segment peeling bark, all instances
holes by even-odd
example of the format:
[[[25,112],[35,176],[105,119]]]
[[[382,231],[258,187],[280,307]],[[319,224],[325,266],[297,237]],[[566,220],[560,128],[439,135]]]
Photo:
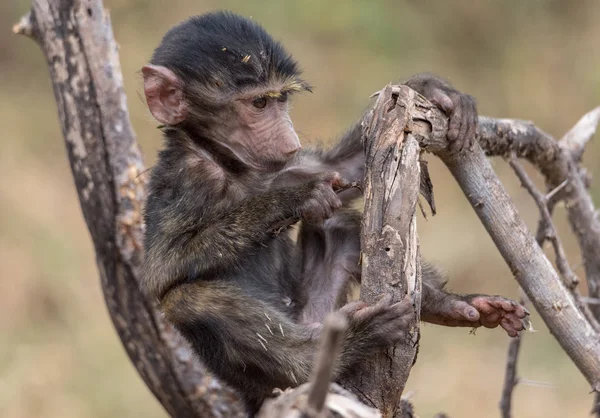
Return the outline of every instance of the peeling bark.
[[[408,292],[414,300],[415,318],[407,340],[376,355],[367,357],[352,375],[342,381],[342,385],[357,394],[367,405],[378,408],[386,418],[411,416],[400,399],[417,354],[419,335],[419,320],[421,296],[421,268],[418,239],[416,229],[416,208],[420,185],[419,145],[414,136],[410,134],[414,101],[398,102],[396,108],[392,97],[392,89],[389,85],[378,99],[373,111],[363,121],[366,158],[366,169],[364,189],[365,202],[361,240],[362,262],[361,300],[374,304],[383,294],[391,294],[394,301],[400,301]]]

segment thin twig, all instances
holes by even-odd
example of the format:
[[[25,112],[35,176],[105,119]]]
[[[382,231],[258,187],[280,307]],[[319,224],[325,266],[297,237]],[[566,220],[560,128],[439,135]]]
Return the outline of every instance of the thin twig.
[[[557,268],[566,285],[570,290],[578,307],[583,313],[596,331],[600,330],[600,325],[581,295],[576,288],[579,280],[568,263],[562,244],[557,235],[551,216],[551,212],[556,202],[548,200],[536,187],[514,155],[513,153],[508,161],[525,189],[530,193],[537,205],[541,216],[536,237],[538,245],[543,246],[544,241],[547,239],[551,241],[553,246]],[[549,193],[555,195],[555,194],[554,190]]]
[[[545,197],[548,202],[550,202],[556,194],[564,188],[568,183],[568,179],[565,179],[563,182],[553,189],[547,193]]]
[[[562,200],[560,192],[568,183],[568,178],[559,185],[548,192],[545,196],[546,205],[551,219],[557,203]],[[545,242],[548,238],[547,233],[545,226],[546,224],[543,218],[540,218],[535,236],[538,243],[542,249]],[[576,271],[576,268],[572,268],[573,271]]]
[[[522,166],[516,159],[513,154],[509,159],[509,163],[522,183],[522,186],[528,191],[535,201],[541,215],[540,225],[544,227],[538,229],[543,231],[544,238],[540,240],[541,236],[537,235],[538,244],[542,244],[545,239],[550,240],[553,246],[556,258],[556,265],[567,287],[572,290],[578,285],[579,280],[572,270],[567,260],[562,244],[557,235],[548,206],[548,199],[536,187]],[[552,191],[549,193],[556,193]]]
[[[586,297],[581,297],[582,301],[588,304],[596,305],[600,305],[600,299],[596,298]]]
[[[323,333],[321,337],[321,344],[311,382],[311,387],[308,398],[307,404],[309,416],[318,416],[324,407],[335,365],[338,360],[340,350],[345,331],[348,325],[346,318],[340,312],[334,312],[328,316],[325,322]]]
[[[516,386],[519,382],[519,379],[517,375],[517,361],[523,335],[521,333],[518,337],[512,338],[509,344],[503,389],[501,399],[499,404],[502,418],[511,418],[512,414],[511,412],[512,406],[512,394]],[[523,306],[525,301],[521,298],[520,302]]]
[[[545,382],[537,380],[525,379],[522,378],[518,380],[520,384],[526,386],[545,388],[555,388],[558,386],[552,383],[546,382]]]
[[[596,418],[600,417],[600,393],[597,392],[595,395],[594,400],[593,406],[591,412]]]
[[[547,222],[541,217],[538,222],[537,230],[535,236],[536,241],[542,249],[544,245],[547,239],[548,240],[550,235],[547,229]],[[551,218],[552,217],[557,201],[553,199],[548,200],[546,205],[548,212]]]

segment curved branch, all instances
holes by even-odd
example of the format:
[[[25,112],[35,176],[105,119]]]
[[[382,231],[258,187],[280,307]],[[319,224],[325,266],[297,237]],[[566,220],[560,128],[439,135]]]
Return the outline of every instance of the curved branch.
[[[141,208],[145,192],[142,159],[129,118],[117,50],[109,18],[99,0],[84,2],[72,0],[34,0],[31,12],[13,28],[14,32],[29,36],[38,42],[47,60],[66,146],[82,210],[94,244],[103,292],[112,321],[132,362],[150,389],[172,416],[232,417],[243,416],[241,405],[234,393],[206,374],[180,336],[157,312],[153,303],[141,294],[138,287],[143,231]]]

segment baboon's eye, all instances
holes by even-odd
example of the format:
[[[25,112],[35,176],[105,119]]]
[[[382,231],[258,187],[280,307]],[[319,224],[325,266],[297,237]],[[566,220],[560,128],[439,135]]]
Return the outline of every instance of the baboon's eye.
[[[267,99],[264,97],[259,97],[255,99],[254,99],[252,103],[256,108],[263,109],[267,104]]]

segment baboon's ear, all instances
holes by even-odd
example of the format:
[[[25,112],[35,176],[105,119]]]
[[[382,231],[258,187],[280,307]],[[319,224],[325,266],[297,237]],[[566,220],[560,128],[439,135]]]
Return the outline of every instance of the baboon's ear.
[[[183,85],[175,73],[169,69],[163,66],[149,64],[142,67],[142,72],[144,80],[144,91],[148,107],[154,118],[164,125],[177,125],[186,119],[188,111],[188,105],[184,98],[183,89]]]

